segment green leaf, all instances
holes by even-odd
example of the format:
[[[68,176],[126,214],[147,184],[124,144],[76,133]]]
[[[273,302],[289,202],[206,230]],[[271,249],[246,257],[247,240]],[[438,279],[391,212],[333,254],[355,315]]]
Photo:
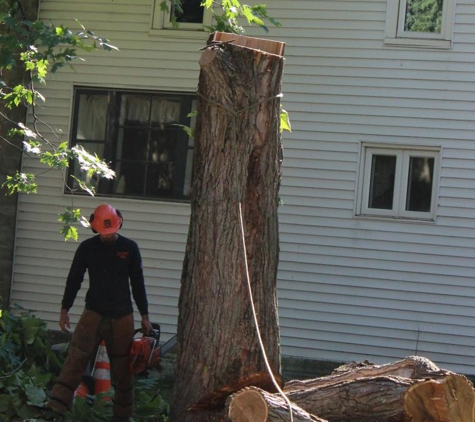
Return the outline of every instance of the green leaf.
[[[81,218],[81,213],[80,209],[74,209],[70,207],[66,207],[65,212],[59,215],[58,221],[62,222],[65,225],[61,228],[60,232],[64,237],[66,241],[70,239],[77,241],[78,239],[78,233],[76,228],[71,225],[79,222]]]
[[[60,234],[64,236],[65,241],[71,239],[75,241],[78,241],[78,233],[76,228],[68,225],[66,225],[62,227],[60,231]]]
[[[59,221],[66,224],[79,222],[78,221],[81,216],[81,212],[80,209],[74,209],[70,207],[66,207],[64,213],[60,214],[59,215],[58,221]]]
[[[10,401],[10,396],[5,394],[0,394],[0,414],[2,413],[6,413],[10,407],[11,399]]]
[[[10,195],[16,192],[20,193],[20,192],[28,194],[33,193],[37,193],[38,186],[35,181],[35,177],[33,174],[16,172],[16,174],[12,176],[8,175],[6,177],[6,181],[1,185],[2,189],[6,187]]]
[[[288,130],[290,132],[292,131],[289,117],[288,112],[281,107],[280,116],[280,128],[281,134],[284,130]]]
[[[46,395],[43,389],[32,384],[29,384],[25,386],[25,393],[27,397],[27,403],[30,405],[38,406],[39,407],[43,405],[46,399]]]
[[[160,2],[160,10],[163,12],[169,13],[170,10],[169,9],[168,5],[167,0],[164,0]]]
[[[108,167],[107,163],[100,159],[97,155],[93,155],[89,153],[80,145],[75,145],[71,150],[72,156],[76,158],[79,164],[81,169],[86,171],[90,175],[96,174],[107,179],[111,179],[115,177],[115,172]]]
[[[23,329],[23,338],[24,344],[31,345],[34,341],[37,335],[39,330],[43,328],[44,323],[40,320],[36,318],[32,317],[26,317],[22,319]]]
[[[194,133],[193,128],[191,128],[188,126],[180,124],[172,124],[175,126],[181,127],[190,138],[192,138],[194,137]]]
[[[81,189],[88,193],[91,196],[95,196],[96,193],[95,186],[90,183],[84,181],[73,175],[71,175],[71,179],[72,177],[78,184],[80,188]]]
[[[40,154],[41,152],[41,146],[42,146],[41,142],[30,140],[28,141],[24,141],[23,143],[25,151],[30,154]]]

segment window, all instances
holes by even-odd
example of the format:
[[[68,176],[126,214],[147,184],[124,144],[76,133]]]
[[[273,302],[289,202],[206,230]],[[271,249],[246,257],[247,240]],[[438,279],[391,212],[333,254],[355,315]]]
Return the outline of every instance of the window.
[[[72,146],[81,144],[89,153],[94,153],[107,162],[116,173],[115,179],[111,180],[90,178],[75,162],[71,163],[70,174],[95,186],[98,195],[154,199],[188,199],[192,173],[193,141],[179,125],[193,126],[188,115],[192,111],[195,95],[160,92],[139,92],[123,90],[78,88],[74,92],[74,109],[71,142]],[[77,181],[72,181],[73,189],[78,187]]]
[[[152,25],[152,29],[160,29],[201,31],[205,30],[205,27],[211,25],[211,18],[212,16],[210,10],[204,8],[201,4],[201,0],[181,0],[181,10],[179,10],[168,2],[167,3],[169,10],[162,10],[162,6],[163,0],[154,0],[154,5]],[[178,26],[174,25],[172,18],[174,15]]]
[[[454,12],[455,6],[455,0],[388,0],[388,7],[387,22],[385,42],[386,45],[403,45],[415,47],[436,48],[450,48],[452,44]]]
[[[358,210],[357,214],[362,215],[398,218],[434,220],[435,216],[438,169],[439,151],[434,149],[407,149],[370,146],[363,146],[361,165],[361,185],[359,191]]]

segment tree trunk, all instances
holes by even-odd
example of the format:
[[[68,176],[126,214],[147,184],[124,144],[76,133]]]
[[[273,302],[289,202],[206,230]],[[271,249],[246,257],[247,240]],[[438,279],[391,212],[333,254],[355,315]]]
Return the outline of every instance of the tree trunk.
[[[333,422],[474,422],[474,395],[473,386],[464,376],[453,373],[439,379],[414,379],[383,376],[353,379],[349,381],[338,382],[289,393],[287,397],[292,403],[294,421],[322,421],[321,417]],[[227,400],[227,414],[233,422],[291,422],[287,404],[280,395],[268,393],[257,388],[247,388],[233,395]]]
[[[294,380],[290,381],[285,384],[285,392],[289,393],[298,390],[303,390],[339,382],[350,381],[359,378],[363,378],[381,376],[391,376],[415,379],[420,379],[431,378],[436,379],[446,377],[454,372],[441,369],[428,359],[423,357],[415,356],[409,356],[402,360],[381,365],[366,364],[362,363],[352,364],[346,364],[338,368],[329,376],[306,380]]]
[[[282,149],[280,133],[280,101],[276,96],[280,94],[284,58],[257,50],[225,43],[213,43],[204,50],[200,61],[201,69],[198,92],[198,115],[195,130],[194,181],[191,194],[191,218],[183,271],[179,305],[177,367],[174,397],[171,412],[171,422],[204,421],[216,420],[202,409],[223,409],[226,396],[246,386],[255,385],[271,391],[275,391],[260,348],[252,315],[251,299],[249,294],[239,218],[239,202],[242,206],[250,279],[259,325],[272,371],[281,385],[281,373],[276,288],[278,257],[278,225],[277,216],[278,196],[281,174]]]
[[[472,383],[464,376],[439,368],[426,358],[412,356],[400,361],[383,365],[349,364],[337,369],[332,375],[313,380],[301,381],[297,389],[297,381],[290,382],[290,386],[286,387],[287,399],[291,402],[294,421],[322,421],[321,417],[333,422],[474,422],[474,412],[475,396]],[[226,415],[234,422],[291,422],[287,402],[278,394],[272,394],[257,388],[251,387],[242,390],[229,397],[226,403]]]
[[[6,189],[1,189],[0,194],[0,219],[2,223],[0,227],[0,268],[0,296],[3,300],[4,306],[8,307],[10,302],[11,280],[17,211],[18,194],[6,195]],[[8,136],[8,132],[12,129],[18,129],[16,123],[26,123],[27,109],[21,105],[10,110],[5,107],[4,101],[0,105],[0,113],[7,115],[10,121],[0,116],[0,137],[8,139],[8,143],[0,139],[0,185],[2,185],[8,175],[13,175],[16,171],[20,172],[24,138],[20,136]],[[1,78],[7,86],[12,87],[25,82],[29,75],[25,73],[24,63],[20,62],[8,71],[4,69]],[[35,21],[37,16],[39,0],[20,0],[24,16],[15,16],[16,19]],[[0,29],[0,37],[6,29],[3,25]],[[9,5],[2,5],[2,12]]]
[[[348,381],[335,382],[304,390],[294,391],[287,394],[288,399],[308,412],[333,422],[403,422],[407,421],[422,422],[426,421],[435,422],[473,422],[474,393],[472,385],[463,375],[450,374],[438,379],[414,379],[390,376],[382,376],[352,379]]]
[[[226,413],[233,422],[275,422],[290,421],[290,411],[287,403],[282,397],[277,394],[271,394],[263,390],[254,387],[250,387],[240,391],[229,397],[226,402]],[[292,403],[292,413],[294,422],[326,422],[326,421],[310,414],[296,405]]]

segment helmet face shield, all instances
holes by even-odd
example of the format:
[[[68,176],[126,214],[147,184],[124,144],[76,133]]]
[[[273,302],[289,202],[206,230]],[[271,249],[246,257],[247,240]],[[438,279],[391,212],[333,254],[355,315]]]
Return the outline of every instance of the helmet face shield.
[[[91,227],[94,232],[105,235],[113,234],[117,232],[122,226],[123,220],[121,213],[117,210],[108,204],[104,204],[97,207],[91,215],[90,220]]]

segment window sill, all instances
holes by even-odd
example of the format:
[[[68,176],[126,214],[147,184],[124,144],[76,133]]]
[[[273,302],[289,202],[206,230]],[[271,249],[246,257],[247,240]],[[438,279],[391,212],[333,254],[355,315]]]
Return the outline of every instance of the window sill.
[[[434,218],[421,219],[409,218],[397,217],[393,217],[378,215],[357,214],[353,217],[358,220],[370,220],[401,223],[420,224],[427,224],[432,225],[436,223],[436,219]]]
[[[181,39],[192,40],[192,39],[200,41],[206,41],[209,37],[210,33],[205,30],[187,29],[150,29],[149,34],[153,36],[158,36],[168,38]]]
[[[419,39],[407,38],[384,38],[384,45],[387,47],[402,47],[418,49],[452,49],[452,42],[448,40]]]

